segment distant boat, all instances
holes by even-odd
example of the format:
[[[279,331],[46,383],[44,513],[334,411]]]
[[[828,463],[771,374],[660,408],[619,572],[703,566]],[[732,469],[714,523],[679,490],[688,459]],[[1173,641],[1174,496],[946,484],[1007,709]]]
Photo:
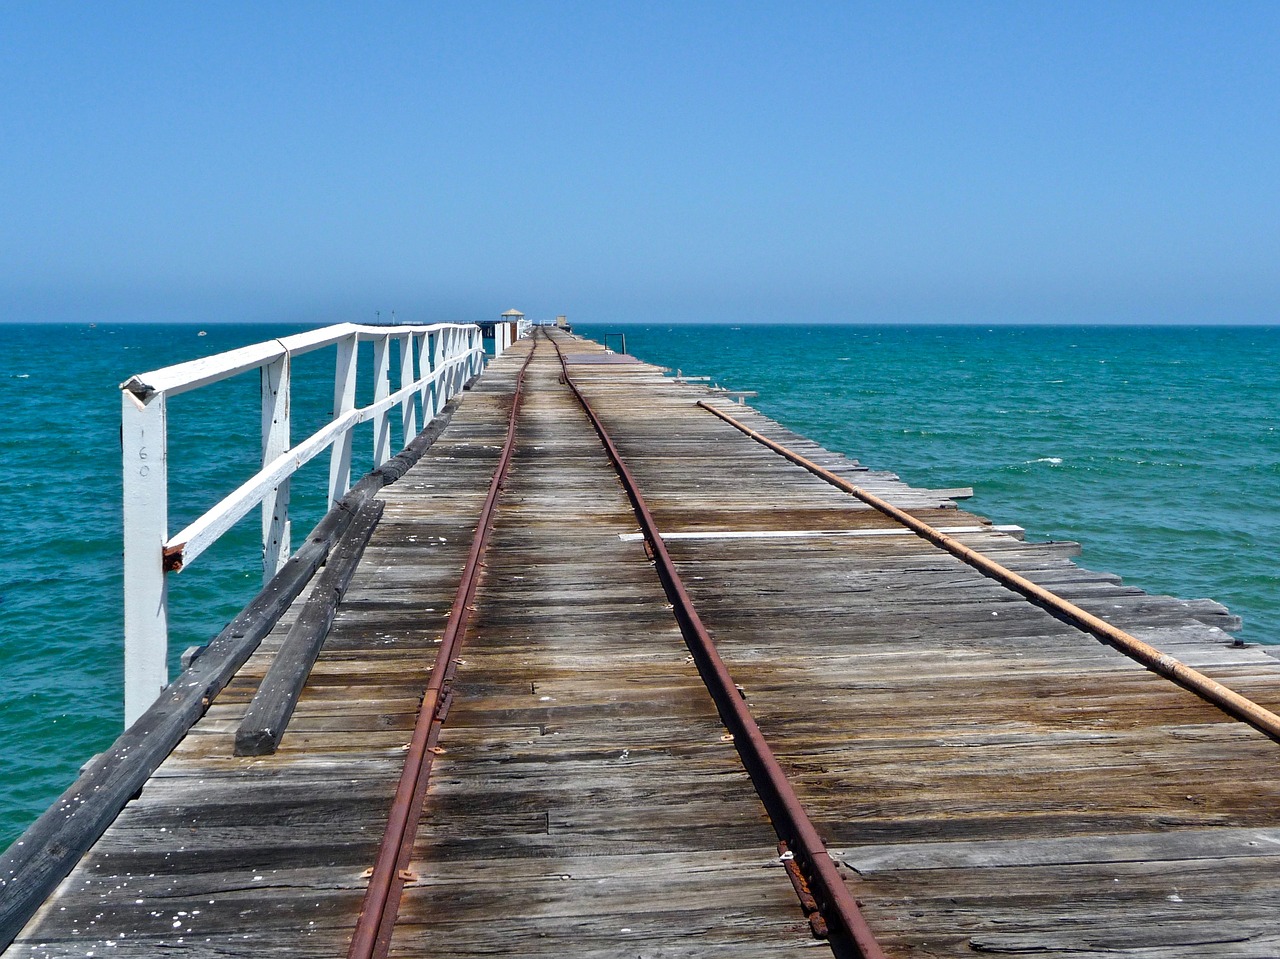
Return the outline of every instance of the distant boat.
[[[197,335],[201,337],[206,336],[207,332],[203,330],[200,330]]]

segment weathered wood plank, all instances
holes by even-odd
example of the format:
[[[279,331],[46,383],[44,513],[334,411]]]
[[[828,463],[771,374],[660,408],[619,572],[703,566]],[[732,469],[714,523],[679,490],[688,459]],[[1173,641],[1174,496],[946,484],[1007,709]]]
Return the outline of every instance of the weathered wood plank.
[[[384,503],[373,501],[362,505],[338,543],[303,608],[289,630],[236,732],[234,753],[241,756],[264,755],[276,750],[335,616],[336,609],[344,594],[367,543],[384,509]]]

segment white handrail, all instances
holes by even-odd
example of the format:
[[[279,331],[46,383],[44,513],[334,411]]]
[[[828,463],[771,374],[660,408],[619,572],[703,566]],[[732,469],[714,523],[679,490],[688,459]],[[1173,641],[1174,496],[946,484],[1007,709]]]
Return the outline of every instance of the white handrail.
[[[260,502],[263,508],[263,579],[270,579],[290,555],[288,509],[290,480],[297,469],[331,446],[329,497],[331,506],[349,490],[354,428],[365,421],[375,423],[374,467],[390,458],[390,416],[398,405],[406,444],[416,435],[415,395],[421,399],[424,428],[450,398],[483,369],[484,353],[478,325],[446,324],[385,327],[338,324],[136,375],[121,385],[124,506],[125,626],[125,721],[128,726],[149,707],[168,683],[167,572],[190,563]],[[262,380],[262,469],[173,537],[168,532],[167,398],[256,369]],[[327,346],[337,346],[334,418],[309,437],[292,445],[289,434],[291,358]],[[374,343],[374,402],[359,409],[354,405],[358,343]],[[389,344],[394,339],[400,343],[400,386],[391,393],[389,379]],[[419,374],[412,376],[416,356]]]
[[[264,498],[266,489],[274,488],[334,442],[336,438],[363,421],[358,411],[354,410],[328,424],[310,437],[278,457],[192,523],[166,541],[164,551],[168,568],[174,571],[185,567],[226,532]]]

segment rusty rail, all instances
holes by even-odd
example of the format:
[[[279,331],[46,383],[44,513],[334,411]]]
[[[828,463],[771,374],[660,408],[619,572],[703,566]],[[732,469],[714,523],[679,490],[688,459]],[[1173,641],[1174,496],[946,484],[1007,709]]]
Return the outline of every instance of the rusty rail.
[[[473,605],[482,562],[492,528],[498,497],[503,487],[512,457],[525,374],[536,350],[536,339],[516,378],[505,442],[477,523],[477,527],[425,692],[375,864],[371,869],[369,882],[348,954],[349,959],[380,959],[387,956],[405,882],[413,877],[408,868],[425,797],[439,733],[451,700],[451,686],[457,659]]]
[[[1280,742],[1280,716],[1176,659],[1026,578],[893,505],[758,432],[711,404],[699,400],[698,405],[761,444],[910,529],[926,540],[1048,611],[1053,615],[1113,647],[1149,669],[1192,692],[1275,741]]]
[[[637,484],[596,412],[570,376],[566,357],[554,339],[550,339],[560,359],[563,380],[576,397],[600,439],[630,499],[682,633],[746,769],[768,811],[777,834],[802,874],[802,882],[788,869],[807,915],[811,912],[801,889],[806,886],[821,917],[809,916],[814,933],[821,934],[823,922],[834,944],[853,948],[862,959],[885,959],[882,951],[795,792],[740,693],[691,601]]]

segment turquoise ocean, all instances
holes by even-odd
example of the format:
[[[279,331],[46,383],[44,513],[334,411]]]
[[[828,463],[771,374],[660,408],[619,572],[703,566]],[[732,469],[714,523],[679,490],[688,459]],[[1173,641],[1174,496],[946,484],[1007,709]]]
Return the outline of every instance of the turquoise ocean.
[[[1026,528],[1030,539],[1079,540],[1083,565],[1116,573],[1148,591],[1218,599],[1244,618],[1244,640],[1280,643],[1280,328],[584,325],[578,330],[636,355],[732,389],[758,390],[757,408],[826,445],[923,487],[974,487],[967,509]],[[5,846],[73,780],[80,766],[120,733],[122,706],[119,383],[134,373],[297,331],[294,326],[84,326],[0,325],[0,469],[8,487],[0,547],[0,845]],[[171,527],[176,530],[253,472],[258,440],[257,378],[243,378],[174,399],[170,416]],[[261,585],[256,513],[171,583],[171,657],[213,636]],[[332,391],[331,350],[300,358],[295,369],[294,437],[303,437],[325,418]],[[294,480],[294,538],[297,543],[322,513],[326,465],[322,456]],[[372,439],[357,448],[358,466],[368,468]]]

